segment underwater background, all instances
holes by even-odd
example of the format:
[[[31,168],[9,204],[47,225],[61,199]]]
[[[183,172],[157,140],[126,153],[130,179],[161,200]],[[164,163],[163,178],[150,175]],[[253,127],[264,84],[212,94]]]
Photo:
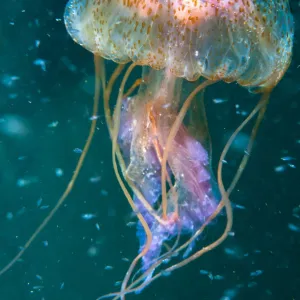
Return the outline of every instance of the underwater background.
[[[15,255],[56,203],[71,177],[89,131],[94,87],[94,68],[92,55],[72,41],[68,35],[63,22],[64,7],[67,1],[49,0],[12,0],[0,2],[0,252],[0,269]],[[272,93],[270,103],[245,172],[231,197],[234,208],[234,224],[231,236],[219,247],[187,266],[153,283],[139,295],[129,295],[125,299],[200,299],[204,300],[261,299],[300,300],[300,134],[300,35],[300,1],[292,0],[290,4],[295,20],[295,39],[293,60],[284,78]],[[22,257],[9,271],[0,277],[0,300],[61,299],[83,300],[94,299],[108,292],[117,291],[131,260],[136,256],[138,249],[135,226],[130,207],[116,181],[111,162],[111,143],[105,123],[103,108],[100,107],[97,129],[91,148],[74,189],[63,206]],[[218,88],[208,88],[205,98],[209,125],[213,143],[213,161],[215,166],[221,151],[229,136],[244,119],[260,98],[235,84],[218,83]],[[251,125],[235,141],[224,168],[224,181],[228,182],[232,178],[247,143]],[[114,64],[107,61],[107,70],[113,70]],[[210,234],[209,230],[203,240]],[[222,226],[218,223],[211,226]]]

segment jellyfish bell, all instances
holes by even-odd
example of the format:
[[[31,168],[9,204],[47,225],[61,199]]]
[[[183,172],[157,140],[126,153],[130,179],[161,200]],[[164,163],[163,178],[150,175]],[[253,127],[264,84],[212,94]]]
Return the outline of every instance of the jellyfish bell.
[[[273,88],[283,75],[289,64],[291,57],[293,34],[293,22],[287,0],[255,1],[236,0],[232,1],[225,0],[145,1],[132,0],[114,1],[90,1],[70,0],[66,8],[65,17],[66,27],[73,39],[88,50],[105,58],[120,63],[133,61],[141,65],[148,65],[155,69],[168,69],[175,77],[183,77],[189,80],[195,80],[201,76],[213,80],[217,78],[229,82],[236,81],[243,86]]]
[[[283,76],[291,61],[293,38],[293,21],[287,0],[254,1],[238,0],[178,0],[174,1],[144,0],[69,0],[64,15],[66,27],[73,40],[94,54],[96,77],[93,115],[97,112],[99,95],[102,88],[106,120],[112,141],[112,162],[119,183],[138,220],[139,255],[132,262],[122,284],[120,292],[108,295],[123,299],[127,293],[140,291],[152,281],[183,266],[216,247],[227,237],[232,225],[232,209],[228,198],[239,179],[250,156],[245,155],[229,187],[225,189],[222,179],[222,163],[235,137],[254,116],[258,114],[245,152],[250,153],[257,130],[264,114],[270,93]],[[230,137],[220,157],[217,172],[218,193],[214,191],[213,175],[210,169],[209,135],[203,105],[203,92],[206,87],[213,85],[218,81],[235,82],[255,92],[260,92],[264,95],[254,109]],[[61,205],[71,190],[81,168],[96,126],[96,118],[93,118],[88,140],[68,187],[54,208],[28,241],[23,249],[0,273],[4,273],[16,262]],[[226,212],[227,222],[223,234],[214,242],[199,250],[195,250],[195,243],[209,223],[221,212],[224,207]],[[128,79],[135,66],[142,66],[142,76],[126,91]],[[113,115],[110,110],[111,95],[118,77],[122,77]],[[118,66],[107,82],[104,58],[116,62]],[[129,283],[136,267],[141,260],[139,276]],[[184,256],[173,264],[173,258],[178,257],[181,252]],[[190,93],[186,96],[186,87],[192,87]],[[187,241],[182,241],[181,236],[188,236]],[[133,191],[133,198],[128,189]],[[138,86],[138,92],[133,94]],[[186,82],[198,83],[193,85]],[[171,264],[165,266],[166,261]]]

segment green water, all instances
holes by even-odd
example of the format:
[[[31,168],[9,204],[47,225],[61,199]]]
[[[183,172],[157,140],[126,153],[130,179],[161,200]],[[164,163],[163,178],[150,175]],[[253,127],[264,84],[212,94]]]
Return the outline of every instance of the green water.
[[[0,267],[5,265],[17,252],[55,204],[66,186],[79,157],[76,148],[82,149],[88,134],[92,109],[92,100],[94,75],[92,55],[73,42],[67,34],[62,20],[65,1],[23,1],[2,1],[0,5],[0,138]],[[260,131],[247,169],[231,198],[233,202],[239,205],[234,211],[234,236],[230,236],[222,246],[168,277],[160,279],[139,295],[128,296],[128,299],[279,299],[300,299],[300,209],[299,174],[300,144],[300,106],[299,101],[300,53],[296,42],[292,65],[283,80],[273,92],[268,110]],[[116,181],[111,164],[111,146],[101,106],[95,137],[89,154],[72,193],[64,205],[15,266],[0,278],[0,300],[55,299],[89,300],[118,289],[116,282],[122,280],[131,261],[137,253],[138,247],[134,226],[129,226],[131,210]],[[229,85],[220,83],[217,88],[209,89],[206,95],[207,114],[214,147],[214,165],[227,138],[251,110],[260,98],[233,84]],[[231,179],[242,150],[237,149],[230,153],[224,172],[225,181]],[[299,42],[300,8],[295,0],[291,4],[295,18],[295,40]],[[251,127],[248,127],[236,146],[241,147]],[[107,69],[112,72],[113,64],[107,63]],[[218,104],[216,99],[228,100]]]

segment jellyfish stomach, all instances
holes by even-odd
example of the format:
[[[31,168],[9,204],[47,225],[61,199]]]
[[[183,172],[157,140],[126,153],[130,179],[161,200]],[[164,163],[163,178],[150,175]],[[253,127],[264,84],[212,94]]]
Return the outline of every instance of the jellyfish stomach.
[[[182,125],[179,130],[173,142],[173,144],[169,154],[168,163],[169,164],[176,182],[178,213],[178,218],[183,221],[182,228],[189,230],[190,227],[197,227],[197,225],[202,224],[216,209],[218,200],[215,197],[212,188],[212,177],[209,170],[210,170],[208,153],[201,143],[189,134],[184,125]]]

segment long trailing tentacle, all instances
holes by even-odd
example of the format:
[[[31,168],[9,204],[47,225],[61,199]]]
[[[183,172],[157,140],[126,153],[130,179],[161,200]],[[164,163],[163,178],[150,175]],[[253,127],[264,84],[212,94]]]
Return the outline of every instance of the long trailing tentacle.
[[[123,281],[121,291],[123,290],[127,283],[135,266],[140,259],[147,253],[151,245],[152,239],[152,234],[150,229],[146,221],[142,215],[137,209],[135,204],[122,179],[119,172],[116,159],[117,145],[117,140],[120,124],[120,115],[123,96],[124,87],[127,80],[134,67],[136,67],[136,63],[132,63],[128,68],[124,76],[120,86],[119,93],[117,101],[115,108],[114,119],[112,134],[112,157],[113,167],[118,181],[129,203],[132,208],[137,214],[137,216],[143,227],[145,231],[146,237],[146,244],[141,252],[132,262]],[[123,295],[121,298],[123,299]]]
[[[112,137],[112,132],[113,128],[111,111],[110,108],[109,104],[111,92],[115,82],[117,78],[118,78],[125,67],[127,65],[123,65],[119,64],[115,70],[110,78],[108,83],[103,90],[103,95],[104,101],[103,101],[105,116],[106,122],[109,132],[110,136]]]
[[[253,127],[250,137],[249,142],[243,156],[242,160],[236,173],[227,191],[229,195],[235,187],[243,172],[246,166],[250,156],[256,136],[258,132],[259,127],[262,121],[266,111],[270,96],[270,91],[266,91],[263,95],[258,105],[262,106],[259,110],[258,116],[254,126]]]
[[[88,137],[75,169],[73,174],[65,190],[54,207],[52,209],[43,221],[34,232],[16,256],[4,267],[0,271],[0,276],[10,269],[20,258],[35,239],[40,232],[42,231],[52,218],[54,215],[64,202],[72,190],[80,172],[89,149],[96,129],[98,109],[101,85],[102,80],[100,71],[101,65],[100,67],[101,62],[99,57],[95,55],[94,57],[95,67],[95,74],[96,72],[95,81],[94,101],[93,108],[93,116],[96,118],[92,118],[91,125]]]

